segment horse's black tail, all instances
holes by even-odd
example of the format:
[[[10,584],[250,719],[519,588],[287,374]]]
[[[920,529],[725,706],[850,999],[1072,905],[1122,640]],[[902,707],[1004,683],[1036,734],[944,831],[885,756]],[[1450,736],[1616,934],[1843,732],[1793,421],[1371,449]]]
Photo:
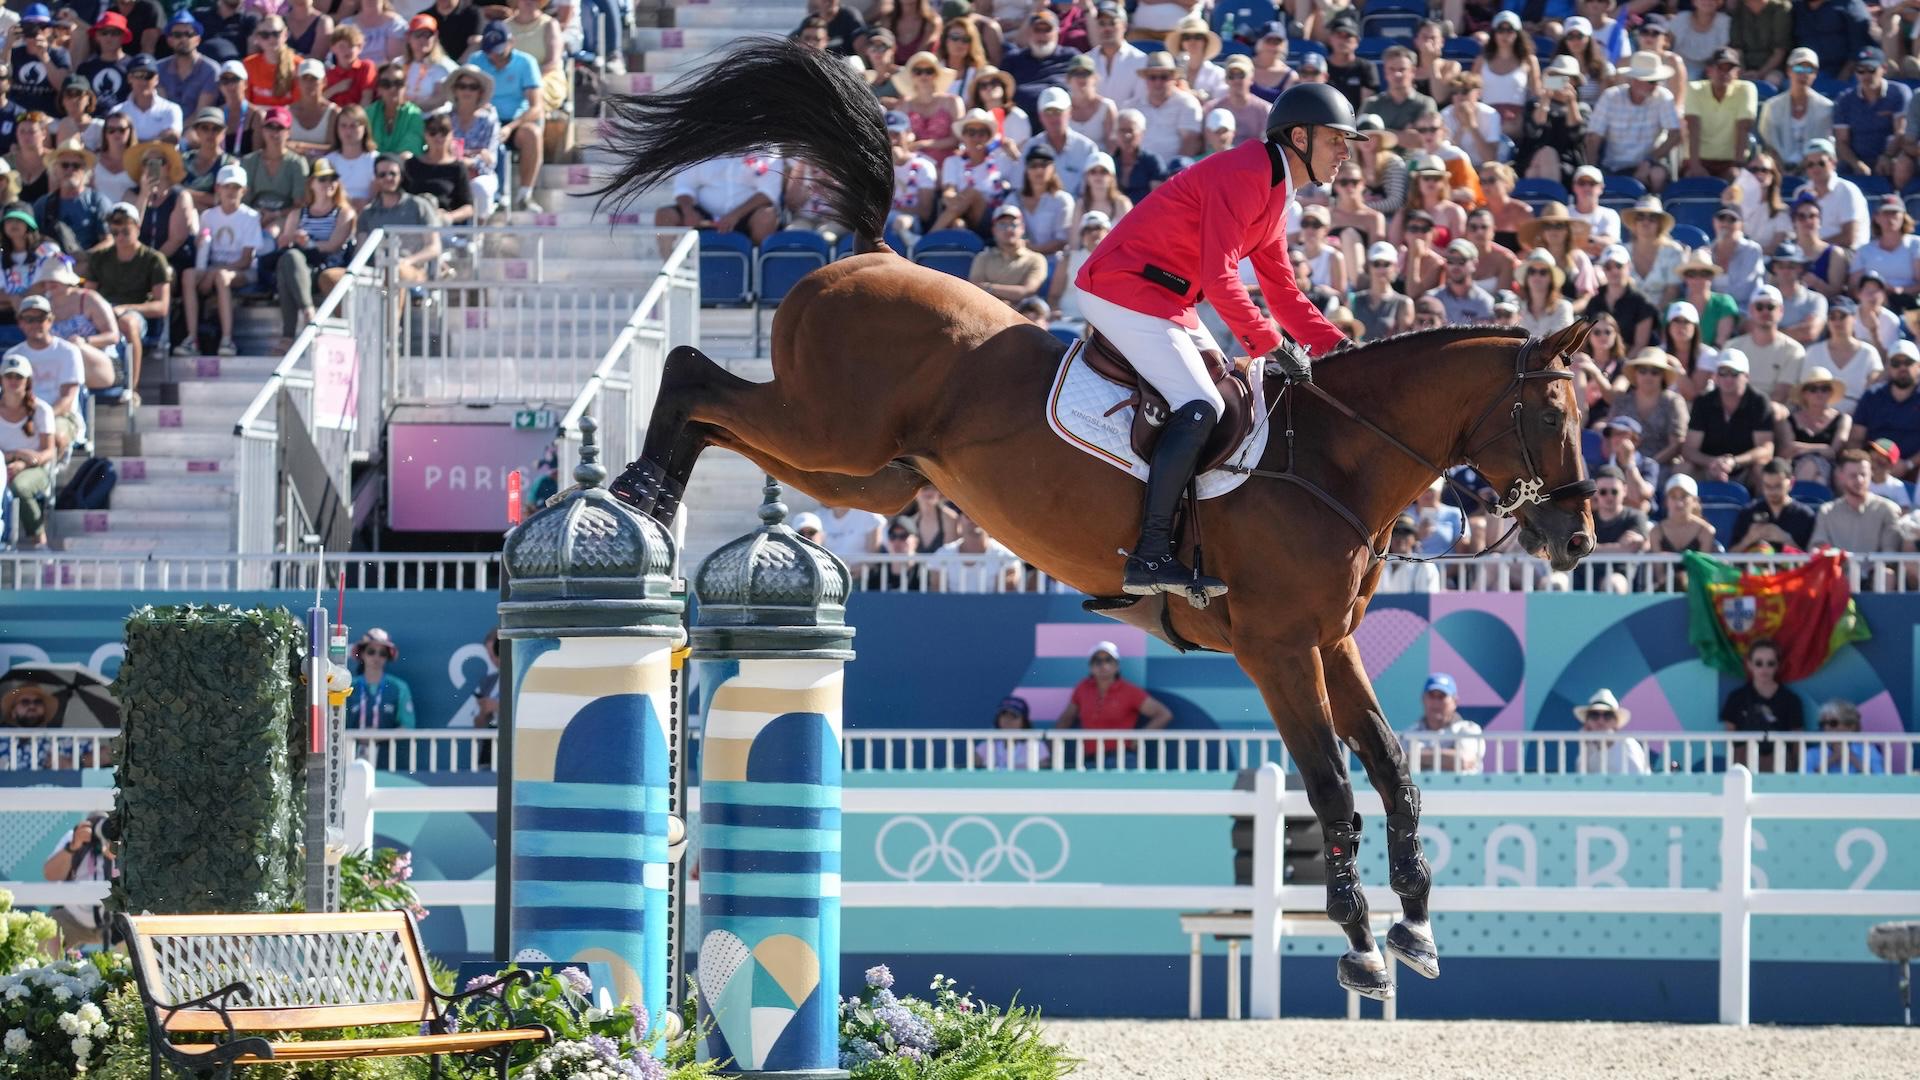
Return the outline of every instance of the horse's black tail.
[[[624,163],[617,175],[596,192],[602,207],[624,205],[648,189],[705,160],[769,151],[810,162],[823,172],[823,197],[834,218],[850,230],[858,250],[880,250],[893,186],[892,158],[883,114],[871,90],[840,55],[813,50],[786,38],[752,37],[665,93],[616,97],[609,105],[608,144]]]

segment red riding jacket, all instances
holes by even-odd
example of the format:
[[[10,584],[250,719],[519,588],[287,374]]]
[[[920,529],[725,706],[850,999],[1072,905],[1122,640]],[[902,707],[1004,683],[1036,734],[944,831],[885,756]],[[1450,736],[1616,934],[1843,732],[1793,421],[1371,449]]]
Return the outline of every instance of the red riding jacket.
[[[1194,306],[1204,297],[1211,302],[1248,355],[1257,357],[1272,351],[1282,340],[1274,322],[1259,311],[1239,278],[1240,260],[1250,259],[1267,303],[1285,330],[1317,356],[1348,340],[1302,293],[1292,272],[1285,245],[1285,211],[1290,196],[1280,149],[1258,138],[1195,163],[1162,185],[1117,223],[1080,270],[1075,283],[1079,289],[1143,314],[1163,317],[1190,328],[1200,325]]]

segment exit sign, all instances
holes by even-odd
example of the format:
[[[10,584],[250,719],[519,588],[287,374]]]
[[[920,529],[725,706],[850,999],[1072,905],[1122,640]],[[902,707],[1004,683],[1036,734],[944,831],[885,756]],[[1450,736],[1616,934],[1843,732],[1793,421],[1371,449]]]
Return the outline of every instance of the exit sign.
[[[556,420],[554,412],[549,409],[524,409],[515,411],[513,425],[516,430],[546,429],[555,426]]]

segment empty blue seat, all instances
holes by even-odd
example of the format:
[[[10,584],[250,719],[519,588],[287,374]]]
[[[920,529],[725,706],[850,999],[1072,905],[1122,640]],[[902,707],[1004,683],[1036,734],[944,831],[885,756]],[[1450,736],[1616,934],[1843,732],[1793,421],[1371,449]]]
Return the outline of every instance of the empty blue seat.
[[[1780,194],[1784,200],[1790,200],[1808,181],[1802,173],[1788,173],[1780,176]]]
[[[1732,534],[1744,505],[1712,504],[1702,503],[1701,514],[1714,528],[1716,537],[1721,544],[1730,539],[1736,539]]]
[[[1790,497],[1795,500],[1816,507],[1833,499],[1833,492],[1825,485],[1811,480],[1802,480],[1794,483],[1790,490]]]
[[[1323,55],[1327,55],[1327,49],[1324,44],[1307,38],[1289,38],[1288,57],[1297,57],[1305,53],[1317,53]]]
[[[1210,25],[1224,38],[1232,38],[1239,34],[1255,32],[1279,16],[1275,6],[1267,0],[1222,0],[1213,10]]]
[[[833,245],[831,251],[831,258],[836,261],[853,253],[853,235],[849,232],[839,237]]]
[[[1460,62],[1469,62],[1478,58],[1483,50],[1481,44],[1477,39],[1470,37],[1456,37],[1444,41],[1442,52],[1443,57]]]
[[[1417,14],[1409,12],[1396,11],[1379,13],[1369,12],[1363,16],[1361,30],[1365,37],[1382,39],[1397,43],[1410,43],[1420,25],[1427,17],[1424,12]]]
[[[1813,90],[1831,99],[1837,99],[1840,94],[1853,87],[1854,83],[1849,80],[1823,75],[1817,75],[1812,85]]]
[[[1393,39],[1382,37],[1367,36],[1360,39],[1356,52],[1358,58],[1370,61],[1378,61],[1386,49],[1397,43]]]
[[[809,230],[784,230],[769,237],[761,245],[757,265],[758,295],[761,303],[776,304],[807,274],[826,265],[831,259],[831,251],[824,238]]]
[[[1865,196],[1870,199],[1876,198],[1894,192],[1892,182],[1888,178],[1877,175],[1848,175],[1848,179],[1852,180]]]
[[[755,250],[749,238],[740,232],[720,233],[707,230],[699,233],[701,298],[703,306],[735,306],[749,304],[753,302],[753,263]]]
[[[1726,181],[1713,177],[1689,177],[1672,180],[1661,194],[1668,205],[1677,200],[1703,197],[1717,199],[1728,185]]]
[[[1070,347],[1080,339],[1081,335],[1076,330],[1060,326],[1052,326],[1049,332],[1064,344]]]
[[[984,249],[984,242],[978,234],[968,229],[954,228],[934,231],[923,236],[914,249],[916,255],[922,252],[943,251],[961,251],[969,253],[976,253]]]
[[[1513,198],[1524,200],[1543,199],[1567,203],[1571,202],[1570,194],[1560,182],[1552,179],[1524,177],[1518,179],[1511,194]]]
[[[1612,173],[1603,173],[1603,194],[1607,196],[1637,199],[1644,196],[1647,192],[1643,184],[1631,175]]]
[[[1682,224],[1676,224],[1669,234],[1672,239],[1684,247],[1691,248],[1703,247],[1709,244],[1711,239],[1707,232],[1694,225]]]
[[[916,264],[964,279],[968,279],[975,253],[949,248],[940,250],[916,250],[912,259]]]
[[[1699,499],[1704,504],[1732,505],[1738,508],[1743,508],[1752,500],[1752,496],[1742,484],[1726,481],[1708,481],[1699,483]]]
[[[1676,203],[1670,202],[1666,204],[1666,208],[1674,217],[1677,224],[1694,227],[1710,236],[1712,232],[1712,220],[1722,204],[1716,201],[1692,199]]]
[[[1383,13],[1399,13],[1414,14],[1426,19],[1431,8],[1428,0],[1365,0],[1362,9],[1364,15],[1373,15]]]

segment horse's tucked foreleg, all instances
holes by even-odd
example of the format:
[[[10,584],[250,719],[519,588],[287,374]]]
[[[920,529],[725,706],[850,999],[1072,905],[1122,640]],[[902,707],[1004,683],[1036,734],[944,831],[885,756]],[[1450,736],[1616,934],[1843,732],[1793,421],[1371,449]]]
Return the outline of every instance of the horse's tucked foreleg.
[[[1351,947],[1338,961],[1338,978],[1343,987],[1380,1000],[1393,995],[1390,973],[1370,930],[1369,911],[1356,867],[1362,820],[1355,811],[1344,747],[1335,735],[1319,649],[1238,645],[1237,658],[1262,693],[1305,784],[1308,799],[1324,831],[1327,880],[1327,916],[1344,930]]]
[[[715,434],[710,426],[691,422],[692,411],[707,397],[733,384],[753,385],[727,371],[697,349],[685,346],[673,349],[666,358],[657,395],[640,456],[609,485],[613,495],[671,527],[696,460]]]
[[[1432,875],[1419,839],[1420,792],[1409,774],[1401,746],[1383,716],[1364,669],[1355,641],[1350,637],[1323,652],[1334,727],[1340,738],[1358,754],[1386,809],[1390,885],[1401,898],[1404,918],[1396,922],[1387,935],[1387,948],[1417,973],[1431,979],[1438,976],[1438,956],[1427,909]]]

